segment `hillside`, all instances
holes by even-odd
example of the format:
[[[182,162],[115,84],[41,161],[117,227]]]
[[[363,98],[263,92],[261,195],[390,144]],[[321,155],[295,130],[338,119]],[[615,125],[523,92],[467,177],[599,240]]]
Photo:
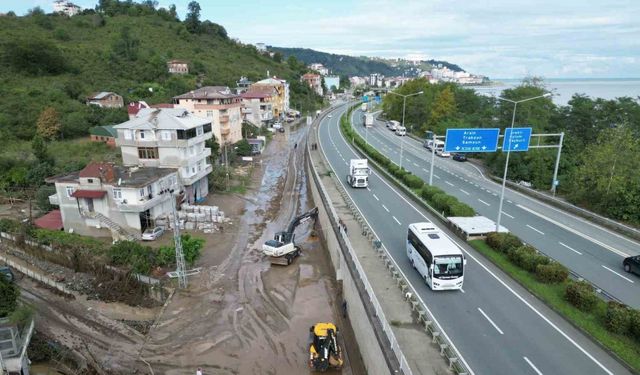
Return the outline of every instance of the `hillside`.
[[[207,21],[197,23],[196,30],[186,22],[181,22],[168,11],[128,2],[107,1],[110,7],[97,13],[91,9],[71,18],[59,15],[46,15],[39,10],[24,17],[6,16],[0,17],[0,92],[3,99],[0,103],[0,142],[15,139],[29,140],[34,136],[36,120],[45,107],[54,107],[60,115],[61,134],[63,138],[86,136],[88,127],[126,120],[126,110],[105,110],[87,107],[84,103],[86,96],[99,91],[113,91],[123,96],[126,102],[141,99],[153,103],[170,101],[171,97],[195,88],[197,82],[204,85],[228,85],[234,87],[240,76],[246,76],[253,81],[264,78],[268,73],[296,82],[298,73],[285,64],[258,53],[254,47],[242,45],[229,39],[223,27]],[[317,104],[317,98],[311,104],[306,88],[292,81],[292,105],[296,108]],[[173,58],[188,60],[192,75],[172,76],[166,72],[166,61]],[[295,101],[304,96],[305,104]]]
[[[269,46],[268,49],[274,52],[279,52],[286,58],[293,56],[307,64],[316,63],[321,63],[335,74],[339,75],[354,76],[367,76],[373,73],[378,73],[388,76],[398,76],[403,75],[411,77],[416,76],[419,71],[429,70],[433,66],[440,64],[454,71],[464,71],[458,65],[443,61],[434,60],[420,61],[417,66],[406,60],[372,58],[363,56],[357,57],[345,55],[339,55],[303,48],[288,48]]]

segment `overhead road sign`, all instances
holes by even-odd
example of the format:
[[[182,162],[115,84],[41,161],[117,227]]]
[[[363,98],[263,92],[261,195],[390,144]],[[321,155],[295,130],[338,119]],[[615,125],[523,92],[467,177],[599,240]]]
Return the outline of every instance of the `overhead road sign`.
[[[366,95],[362,96],[362,102],[364,103],[368,103],[369,99],[370,98]]]
[[[505,128],[505,135],[503,140],[502,151],[519,152],[528,151],[529,147],[532,130],[532,128]]]
[[[495,152],[497,149],[500,128],[468,128],[466,129],[447,129],[445,141],[445,152],[457,152],[461,153],[468,152]]]

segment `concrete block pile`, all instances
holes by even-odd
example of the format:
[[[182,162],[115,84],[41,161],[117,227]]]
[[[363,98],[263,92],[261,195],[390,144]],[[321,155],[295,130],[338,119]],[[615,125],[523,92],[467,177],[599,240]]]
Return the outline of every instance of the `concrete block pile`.
[[[192,205],[186,203],[181,205],[181,210],[177,212],[179,229],[184,230],[200,230],[207,234],[221,229],[221,224],[229,222],[230,219],[225,217],[224,212],[220,210],[217,206]],[[174,226],[174,219],[173,214],[167,214],[156,219],[156,225],[164,227],[166,229],[172,229]]]

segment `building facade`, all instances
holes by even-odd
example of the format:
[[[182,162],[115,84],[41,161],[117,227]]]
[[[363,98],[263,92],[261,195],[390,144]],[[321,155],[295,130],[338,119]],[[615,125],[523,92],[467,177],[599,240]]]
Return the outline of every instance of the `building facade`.
[[[259,90],[259,87],[270,87],[274,89],[276,93],[273,102],[272,100],[273,106],[274,118],[278,119],[282,119],[290,109],[289,105],[290,99],[289,85],[286,80],[274,77],[275,78],[268,78],[257,82],[250,86],[249,91],[255,90]]]
[[[122,96],[112,92],[99,92],[87,98],[87,105],[95,105],[106,108],[121,108],[124,106],[124,102]]]
[[[317,94],[321,96],[323,95],[324,91],[323,87],[322,86],[322,78],[319,74],[311,73],[307,73],[303,75],[302,76],[300,80],[305,83]]]
[[[121,148],[123,162],[124,166],[135,166],[177,169],[181,184],[185,191],[185,200],[190,203],[201,202],[208,194],[208,175],[212,170],[212,166],[208,160],[211,154],[211,149],[205,147],[205,142],[213,137],[211,119],[196,116],[181,108],[145,108],[140,110],[134,119],[113,127],[119,133],[115,143]]]
[[[338,76],[325,76],[324,78],[325,84],[325,88],[327,91],[331,91],[334,86],[336,90],[340,89],[340,77]]]
[[[242,139],[242,120],[241,111],[242,101],[240,96],[231,92],[228,87],[220,86],[206,86],[172,98],[177,107],[186,109],[191,113],[197,116],[208,119],[212,125],[213,131],[217,141],[222,145],[235,143]]]
[[[90,137],[91,142],[101,142],[106,144],[110,147],[116,148],[116,144],[115,140],[117,136],[117,133],[111,124],[106,126],[99,126],[93,127],[89,129]]]
[[[53,9],[54,13],[62,13],[68,16],[73,16],[77,14],[82,10],[80,6],[76,5],[71,2],[64,0],[57,0],[53,2]]]
[[[174,74],[187,74],[189,73],[189,69],[188,64],[186,61],[180,60],[171,60],[167,62],[167,68],[169,73]]]
[[[308,66],[309,69],[315,71],[324,76],[328,75],[329,73],[329,69],[323,66],[323,64],[317,63],[313,63]]]
[[[242,94],[242,112],[243,120],[251,123],[257,126],[264,126],[270,123],[274,118],[272,101],[274,96],[266,92],[254,91],[256,92],[246,92]]]

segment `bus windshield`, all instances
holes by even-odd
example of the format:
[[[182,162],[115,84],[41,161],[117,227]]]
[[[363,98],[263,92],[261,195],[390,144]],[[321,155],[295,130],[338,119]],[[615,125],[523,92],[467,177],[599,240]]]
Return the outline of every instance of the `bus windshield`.
[[[462,256],[457,255],[453,256],[438,256],[434,258],[434,278],[447,279],[456,278],[462,276],[463,272],[463,261]]]

